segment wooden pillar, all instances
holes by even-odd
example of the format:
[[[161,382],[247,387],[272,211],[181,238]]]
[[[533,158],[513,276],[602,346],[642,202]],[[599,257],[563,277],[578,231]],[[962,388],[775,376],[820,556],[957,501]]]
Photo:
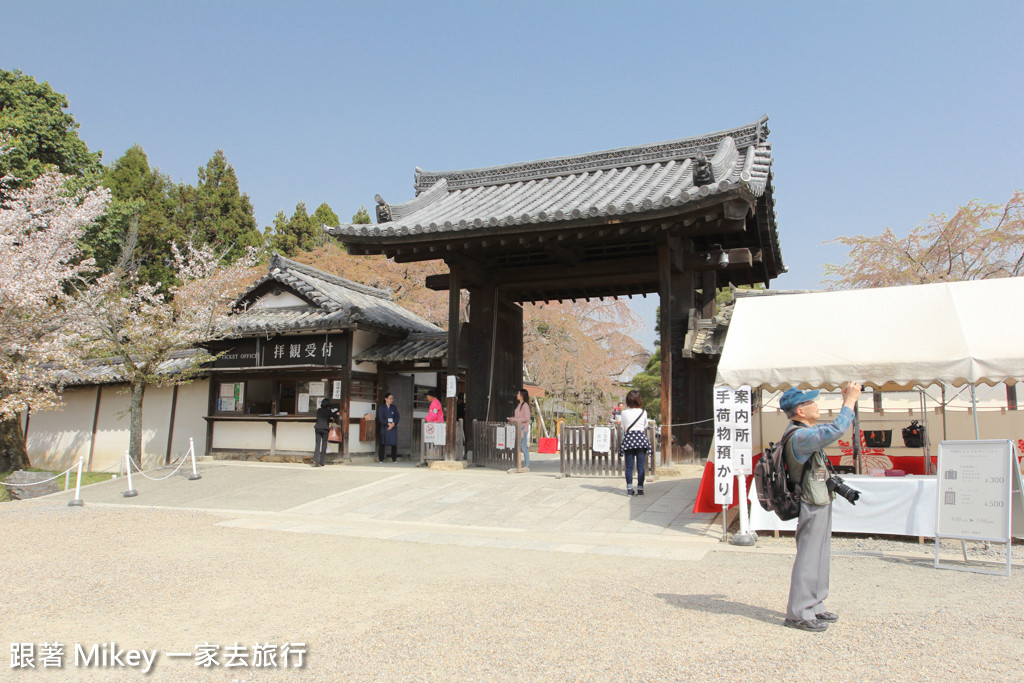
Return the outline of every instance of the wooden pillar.
[[[446,391],[445,407],[446,433],[445,460],[454,460],[456,456],[456,405],[457,399],[453,392],[447,392],[447,385],[448,377],[457,377],[459,357],[460,321],[460,284],[457,270],[449,263],[448,337]]]
[[[170,464],[171,460],[176,412],[179,385],[174,383],[172,391],[172,399],[169,420],[169,424],[165,458],[165,464]]]
[[[483,422],[489,420],[488,409],[490,404],[489,393],[492,382],[491,353],[493,332],[496,321],[496,291],[492,288],[470,288],[469,293],[469,309],[467,358],[468,364],[466,395],[466,419],[471,423],[477,420]]]
[[[90,442],[88,459],[84,469],[91,471],[92,462],[95,448],[96,436],[100,412],[100,407],[103,385],[97,383],[96,388],[96,397]],[[26,435],[27,437],[27,428]]]
[[[672,303],[671,250],[669,244],[660,244],[658,258],[660,313],[659,325],[661,334],[661,404],[662,464],[671,459],[672,447],[671,437],[672,411],[672,332],[671,317]]]
[[[715,316],[717,309],[717,273],[714,271],[701,271],[701,296],[699,304],[701,311],[701,317],[704,319],[709,319]]]
[[[697,364],[686,348],[687,336],[691,328],[691,320],[700,314],[695,305],[695,286],[696,278],[693,272],[677,272],[672,274],[670,315],[671,337],[670,352],[673,358],[671,387],[673,395],[672,400],[672,420],[674,425],[673,432],[679,445],[697,447],[694,436],[698,402],[700,398],[695,389],[697,385]]]

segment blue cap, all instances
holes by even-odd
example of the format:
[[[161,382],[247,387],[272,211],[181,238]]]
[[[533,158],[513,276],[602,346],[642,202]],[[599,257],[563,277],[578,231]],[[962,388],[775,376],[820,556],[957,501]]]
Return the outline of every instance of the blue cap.
[[[815,400],[818,396],[820,392],[819,390],[801,390],[794,388],[790,388],[783,393],[780,400],[780,406],[783,411],[788,413],[794,409],[799,405],[806,402]]]

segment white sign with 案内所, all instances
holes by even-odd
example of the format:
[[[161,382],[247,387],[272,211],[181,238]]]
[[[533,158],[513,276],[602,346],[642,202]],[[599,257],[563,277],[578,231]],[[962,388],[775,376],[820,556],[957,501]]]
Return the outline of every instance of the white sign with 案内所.
[[[746,475],[752,473],[751,464],[752,443],[751,436],[751,390],[749,386],[743,386],[736,389],[725,385],[715,386],[713,394],[714,432],[714,463],[715,503],[722,505],[731,505],[733,498],[733,480],[736,475]]]
[[[1010,567],[1010,542],[1012,536],[1024,534],[1024,488],[1013,442],[1008,440],[980,440],[976,441],[942,441],[938,447],[937,470],[938,484],[936,500],[936,537],[1007,543],[1007,575]],[[940,543],[936,543],[935,567],[940,567],[938,552]]]

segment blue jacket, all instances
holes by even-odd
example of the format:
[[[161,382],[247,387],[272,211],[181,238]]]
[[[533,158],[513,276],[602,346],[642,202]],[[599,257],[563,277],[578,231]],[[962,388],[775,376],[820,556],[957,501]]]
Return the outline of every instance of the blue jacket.
[[[377,412],[377,420],[380,426],[380,433],[381,443],[390,446],[398,446],[398,433],[397,426],[400,420],[399,411],[393,402],[390,407],[385,403],[381,403]],[[396,426],[390,430],[386,429],[390,419]]]

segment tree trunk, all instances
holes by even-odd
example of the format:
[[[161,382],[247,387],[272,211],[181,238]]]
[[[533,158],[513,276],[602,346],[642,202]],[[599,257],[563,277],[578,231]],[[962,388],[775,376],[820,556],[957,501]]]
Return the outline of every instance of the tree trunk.
[[[0,420],[0,471],[11,471],[26,468],[30,465],[25,446],[25,439],[19,415],[11,418]]]
[[[142,458],[142,418],[143,398],[145,387],[144,383],[132,384],[131,390],[130,417],[129,456],[136,464],[139,469],[143,469]]]

